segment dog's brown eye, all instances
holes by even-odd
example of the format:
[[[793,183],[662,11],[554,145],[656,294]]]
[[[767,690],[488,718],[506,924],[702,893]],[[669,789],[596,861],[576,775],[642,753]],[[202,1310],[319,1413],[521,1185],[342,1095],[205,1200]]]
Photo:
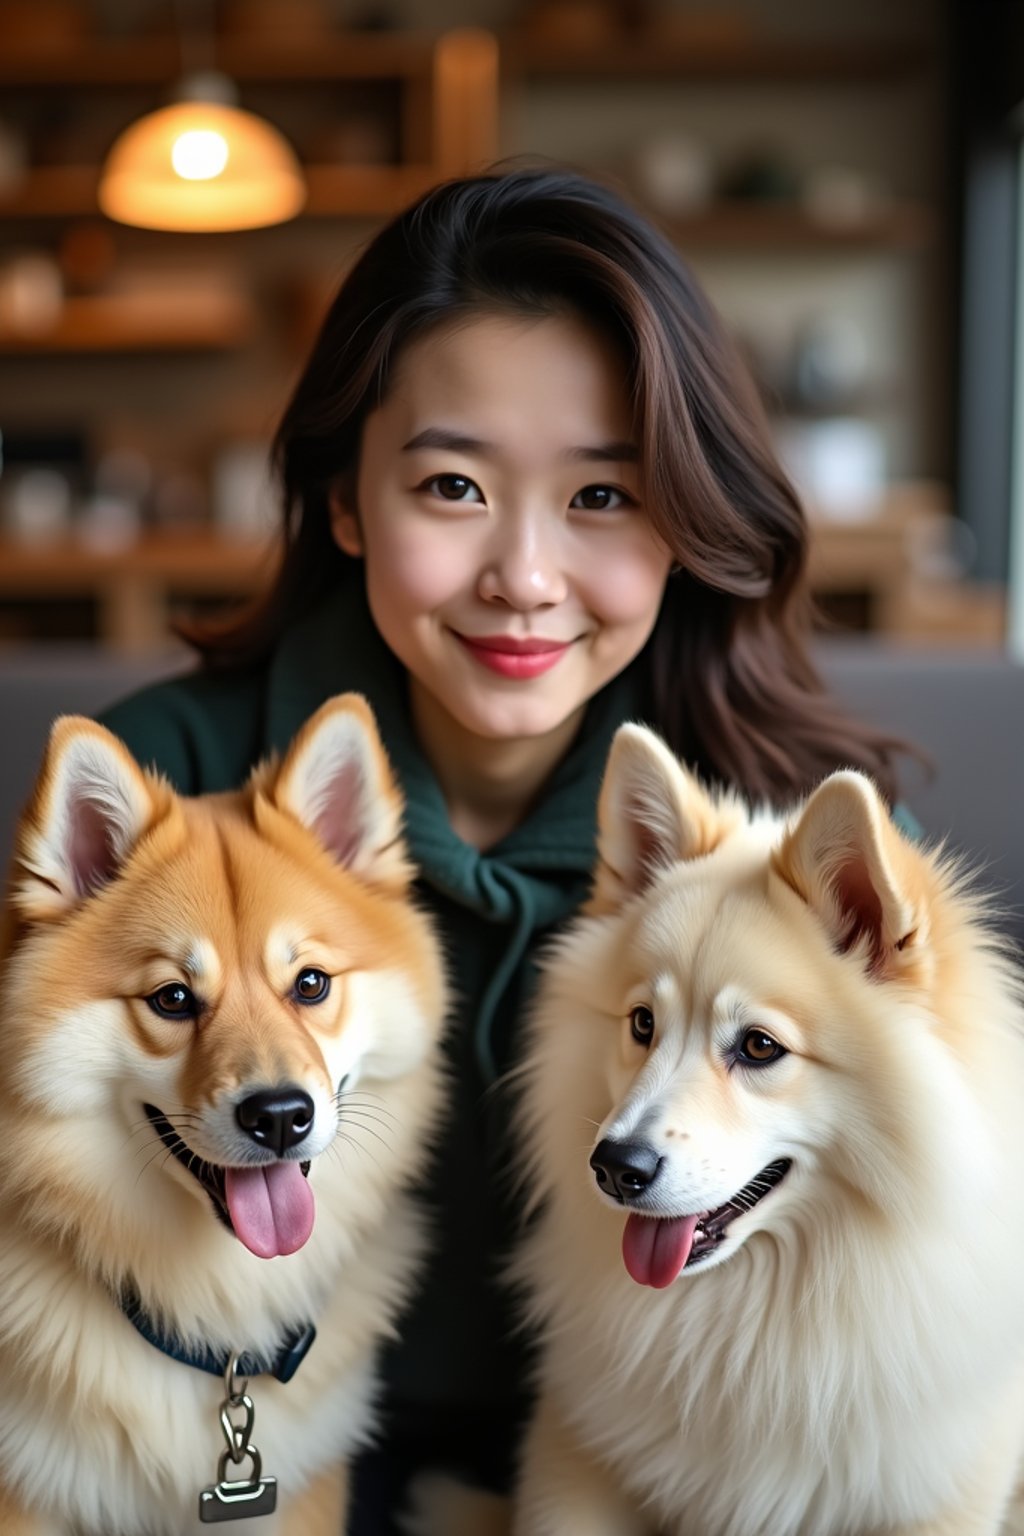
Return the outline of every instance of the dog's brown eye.
[[[198,1013],[198,1005],[194,995],[184,984],[173,982],[163,986],[146,998],[148,1005],[161,1017],[172,1019],[195,1018]]]
[[[636,1042],[646,1047],[652,1043],[655,1029],[655,1022],[653,1014],[649,1008],[643,1005],[639,1005],[631,1010],[630,1016],[631,1035]]]
[[[312,1004],[320,1002],[326,997],[330,989],[330,977],[320,969],[308,968],[299,973],[294,984],[294,995],[296,1000],[304,1004]]]
[[[750,1029],[744,1035],[741,1042],[739,1055],[741,1060],[748,1064],[759,1066],[766,1065],[779,1059],[787,1053],[784,1047],[764,1031],[759,1029]]]

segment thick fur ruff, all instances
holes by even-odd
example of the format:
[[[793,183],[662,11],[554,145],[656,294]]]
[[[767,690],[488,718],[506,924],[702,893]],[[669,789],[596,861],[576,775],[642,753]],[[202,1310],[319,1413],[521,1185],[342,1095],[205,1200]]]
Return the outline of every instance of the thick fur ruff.
[[[518,1536],[982,1536],[1024,1529],[1010,1512],[1024,1440],[1024,1211],[1016,1186],[1024,1154],[1024,1065],[1019,978],[954,864],[902,838],[868,780],[838,773],[789,816],[751,813],[731,796],[709,797],[648,731],[625,726],[614,743],[600,806],[600,862],[592,903],[550,954],[531,1034],[522,1125],[529,1197],[541,1211],[518,1266],[533,1320],[544,1335],[538,1415],[527,1444],[514,1528]],[[722,1240],[673,1277],[627,1262],[626,1224],[715,1211],[777,1159],[789,1165],[781,1182],[729,1224]],[[640,1142],[661,1159],[651,1188],[615,1199],[587,1161]]]
[[[261,1375],[250,1380],[263,1473],[277,1478],[279,1516],[231,1524],[232,1531],[336,1536],[344,1517],[344,1461],[374,1433],[375,1354],[413,1286],[424,1238],[405,1189],[418,1174],[442,1098],[437,1046],[447,1001],[438,945],[413,900],[400,835],[401,802],[364,701],[345,695],[308,721],[281,765],[268,763],[239,794],[185,800],[137,766],[116,738],[84,719],[59,721],[18,839],[8,907],[0,1018],[0,1528],[9,1536],[180,1536],[198,1529],[198,1491],[216,1481],[223,1379],[170,1359],[135,1332],[115,1298],[129,1284],[166,1330],[195,1345],[272,1354],[289,1326],[313,1321],[318,1338],[289,1384]],[[316,1112],[308,1136],[279,1154],[295,1190],[295,1162],[308,1159],[316,1216],[307,1238],[267,1259],[250,1250],[191,1170],[160,1141],[143,1105],[160,1109],[190,1152],[221,1168],[268,1167],[277,1154],[253,1145],[236,1110],[247,1096],[287,1085],[307,1092]],[[162,1017],[146,999],[179,982],[197,999],[195,1016]],[[330,977],[328,993],[310,1005],[295,980],[315,970]]]

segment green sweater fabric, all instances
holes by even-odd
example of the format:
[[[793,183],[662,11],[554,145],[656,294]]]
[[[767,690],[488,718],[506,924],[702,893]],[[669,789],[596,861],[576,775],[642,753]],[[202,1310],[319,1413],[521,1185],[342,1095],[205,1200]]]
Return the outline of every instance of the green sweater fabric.
[[[580,733],[531,815],[505,839],[484,853],[460,840],[450,827],[440,787],[412,732],[404,670],[377,635],[362,590],[341,588],[285,634],[267,662],[247,670],[197,672],[147,689],[106,711],[102,722],[121,737],[140,762],[157,767],[185,795],[224,790],[240,785],[261,756],[285,749],[298,728],[331,695],[354,689],[369,699],[406,798],[406,837],[419,874],[418,898],[434,916],[444,945],[456,1004],[446,1042],[452,1068],[452,1096],[439,1147],[425,1175],[422,1197],[433,1215],[433,1249],[423,1285],[402,1327],[402,1342],[384,1361],[392,1417],[415,1422],[434,1409],[509,1411],[522,1396],[526,1347],[499,1275],[514,1234],[508,1135],[512,1095],[502,1078],[513,1061],[539,948],[584,900],[594,859],[596,801],[607,752],[616,726],[635,715],[637,694],[629,669],[590,701]]]

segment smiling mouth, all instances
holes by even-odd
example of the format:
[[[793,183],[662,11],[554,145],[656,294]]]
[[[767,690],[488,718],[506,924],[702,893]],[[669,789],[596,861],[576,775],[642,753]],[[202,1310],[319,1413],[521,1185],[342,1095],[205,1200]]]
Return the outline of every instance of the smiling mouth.
[[[463,648],[481,665],[496,674],[514,680],[528,680],[541,676],[556,666],[572,645],[572,641],[560,642],[541,640],[516,640],[509,637],[486,636],[482,637],[467,636],[453,631]]]
[[[634,1212],[629,1217],[623,1234],[622,1251],[627,1271],[636,1282],[660,1289],[672,1283],[683,1270],[694,1268],[715,1253],[725,1239],[732,1222],[750,1211],[783,1181],[791,1166],[791,1159],[780,1159],[772,1162],[728,1201],[712,1211],[675,1217],[657,1217]]]
[[[460,634],[459,638],[466,643],[486,650],[509,654],[534,655],[560,651],[566,648],[570,642],[566,641],[535,638],[518,639],[510,636],[477,636]]]
[[[146,1102],[143,1106],[145,1114],[165,1147],[196,1181],[206,1193],[217,1217],[227,1229],[237,1236],[229,1208],[226,1190],[226,1171],[224,1167],[207,1161],[187,1146],[181,1135],[164,1114]],[[303,1176],[307,1178],[311,1164],[307,1159],[299,1164]]]

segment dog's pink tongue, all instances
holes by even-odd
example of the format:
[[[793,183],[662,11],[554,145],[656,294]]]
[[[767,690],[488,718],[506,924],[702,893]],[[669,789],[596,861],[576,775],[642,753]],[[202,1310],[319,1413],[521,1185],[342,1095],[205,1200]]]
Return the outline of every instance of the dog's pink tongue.
[[[665,1288],[673,1282],[684,1268],[691,1251],[697,1215],[672,1218],[643,1217],[633,1214],[628,1218],[623,1235],[622,1249],[626,1269],[635,1282],[657,1288]]]
[[[315,1206],[313,1193],[297,1162],[290,1161],[249,1168],[225,1168],[225,1192],[229,1212],[236,1235],[251,1252],[263,1258],[289,1254],[301,1248],[309,1237],[314,1224]]]

